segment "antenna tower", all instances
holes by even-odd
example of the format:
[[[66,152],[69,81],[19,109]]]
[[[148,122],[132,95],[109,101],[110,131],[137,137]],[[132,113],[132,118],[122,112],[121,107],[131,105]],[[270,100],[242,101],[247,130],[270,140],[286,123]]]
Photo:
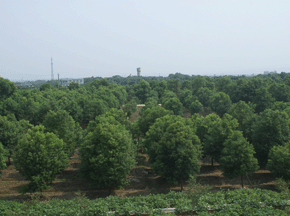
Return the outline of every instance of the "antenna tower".
[[[53,59],[51,57],[51,80],[54,80],[53,67]]]

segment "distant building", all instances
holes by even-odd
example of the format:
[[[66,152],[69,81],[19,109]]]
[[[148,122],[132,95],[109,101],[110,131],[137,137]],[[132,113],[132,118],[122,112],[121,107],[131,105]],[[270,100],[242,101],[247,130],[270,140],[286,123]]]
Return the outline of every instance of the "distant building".
[[[139,66],[137,69],[137,76],[141,76],[141,68]]]
[[[66,87],[67,86],[71,83],[74,82],[80,84],[78,85],[84,84],[84,78],[75,79],[69,78],[63,78],[61,79],[60,80],[60,86]]]

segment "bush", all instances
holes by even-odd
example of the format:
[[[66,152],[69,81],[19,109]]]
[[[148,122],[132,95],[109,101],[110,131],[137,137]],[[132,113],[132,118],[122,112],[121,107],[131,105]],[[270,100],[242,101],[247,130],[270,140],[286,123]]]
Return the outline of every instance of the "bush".
[[[68,158],[63,148],[63,141],[56,136],[55,134],[51,133],[44,133],[45,128],[42,126],[36,126],[30,129],[24,138],[20,140],[19,144],[16,146],[16,150],[13,156],[15,168],[28,180],[32,181],[28,186],[24,188],[24,192],[41,190],[48,188],[47,184],[51,183],[55,178],[56,174],[62,172],[68,165]]]

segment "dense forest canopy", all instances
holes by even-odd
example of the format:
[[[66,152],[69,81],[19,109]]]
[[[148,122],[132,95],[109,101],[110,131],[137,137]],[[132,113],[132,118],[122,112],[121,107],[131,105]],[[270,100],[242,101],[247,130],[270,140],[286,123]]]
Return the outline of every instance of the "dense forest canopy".
[[[283,170],[278,170],[274,163],[280,163],[276,160],[281,148],[285,148],[283,152],[289,152],[290,126],[290,74],[283,72],[279,74],[275,72],[270,72],[250,77],[242,76],[219,76],[211,77],[183,75],[179,73],[171,74],[167,77],[144,77],[130,76],[126,78],[116,76],[104,79],[99,77],[85,78],[85,84],[81,85],[73,83],[66,87],[58,86],[57,81],[50,81],[43,83],[36,88],[26,87],[17,87],[8,80],[0,78],[0,131],[0,157],[2,161],[1,170],[5,167],[2,160],[6,157],[12,158],[22,154],[25,149],[29,149],[27,140],[32,140],[31,136],[40,137],[54,137],[47,141],[42,140],[43,145],[60,146],[62,154],[69,158],[76,148],[80,149],[83,160],[82,171],[90,179],[98,180],[92,173],[103,168],[98,161],[102,161],[108,172],[104,172],[100,185],[104,185],[109,188],[118,187],[125,183],[126,176],[134,165],[133,156],[137,150],[147,153],[150,159],[154,172],[161,175],[170,182],[183,182],[199,171],[198,160],[204,156],[209,156],[221,164],[227,176],[232,177],[245,175],[267,165],[276,176],[283,176]],[[131,115],[137,111],[137,104],[145,104],[139,113],[139,119],[134,122],[127,121]],[[29,167],[20,160],[15,159],[16,167],[23,172],[29,172]],[[49,179],[48,184],[55,176],[41,177],[41,171],[37,177],[28,177],[39,184],[39,179]],[[119,180],[113,181],[110,186],[106,178]],[[284,160],[290,160],[289,155],[283,154]],[[116,164],[123,164],[126,169],[122,169]],[[112,146],[106,150],[101,145]],[[239,151],[235,149],[243,149],[243,154]],[[242,154],[247,155],[246,161]],[[114,142],[109,138],[114,136]],[[231,166],[235,160],[235,167]],[[186,168],[189,164],[191,169]]]

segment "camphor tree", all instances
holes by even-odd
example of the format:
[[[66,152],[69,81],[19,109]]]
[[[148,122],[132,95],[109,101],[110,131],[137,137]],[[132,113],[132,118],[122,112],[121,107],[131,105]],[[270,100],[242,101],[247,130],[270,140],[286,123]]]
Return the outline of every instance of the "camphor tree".
[[[13,93],[17,92],[17,88],[16,88],[15,84],[7,79],[5,79],[1,77],[0,78],[0,100],[6,99],[7,98],[14,94]]]
[[[255,153],[253,146],[243,137],[242,131],[234,131],[228,138],[224,143],[224,147],[221,154],[221,160],[220,158],[222,172],[223,171],[223,175],[229,178],[234,178],[241,175],[241,184],[243,188],[243,176],[255,172],[259,168],[257,159],[253,157]]]
[[[81,162],[80,171],[84,177],[90,181],[95,186],[99,188],[105,188],[110,190],[114,188],[119,188],[125,184],[127,176],[135,164],[135,148],[132,141],[132,137],[129,132],[126,130],[124,125],[122,125],[112,117],[107,117],[108,121],[102,121],[96,125],[94,130],[88,133],[83,142],[80,149]]]
[[[167,110],[157,105],[156,107],[146,109],[139,118],[137,122],[141,135],[145,136],[146,133],[153,124],[155,123],[156,119],[160,118],[167,115],[173,115],[173,111]]]
[[[210,104],[211,110],[213,110],[215,112],[221,117],[228,111],[232,104],[232,102],[229,96],[229,95],[226,94],[222,92],[217,92],[219,93],[216,93],[210,97]]]
[[[290,129],[289,125],[290,123],[288,114],[284,111],[266,109],[264,112],[259,113],[257,120],[252,127],[252,143],[255,149],[256,153],[255,157],[258,159],[260,166],[265,166],[268,160],[268,156],[271,149],[275,146],[282,145],[282,146],[289,142],[290,133]]]
[[[179,100],[178,98],[170,98],[169,100],[164,103],[163,107],[168,110],[172,110],[173,111],[175,115],[182,115],[182,113],[183,109],[184,109],[182,104]]]
[[[51,133],[45,133],[44,130],[45,130],[44,126],[40,125],[28,130],[27,134],[21,139],[16,147],[16,150],[13,156],[14,163],[15,167],[26,179],[31,181],[28,186],[24,188],[24,192],[42,190],[48,188],[48,184],[52,182],[55,178],[56,174],[61,173],[68,165],[68,158],[63,148],[64,146],[62,140],[58,138],[55,134]]]
[[[59,138],[63,140],[64,144],[64,150],[66,154],[70,157],[73,155],[74,151],[76,148],[80,143],[82,139],[82,130],[78,123],[76,123],[70,115],[64,110],[60,110],[56,112],[52,111],[51,111],[47,114],[42,124],[45,126],[45,132],[51,132],[57,135],[58,137]]]
[[[252,133],[251,129],[254,121],[256,117],[256,114],[254,113],[255,105],[254,106],[251,102],[247,103],[243,101],[240,101],[236,103],[232,105],[232,106],[228,111],[227,113],[231,115],[234,118],[238,120],[239,126],[239,130],[243,131],[243,135],[250,143],[252,138]]]
[[[0,143],[0,177],[1,175],[1,169],[2,171],[5,167],[6,169],[6,162],[5,162],[7,158],[7,152],[4,148],[1,142]]]
[[[236,119],[235,119],[231,116],[227,114],[224,115],[222,119],[221,119],[214,114],[210,114],[204,119],[206,120],[210,120],[212,119],[214,121],[207,122],[207,128],[208,128],[203,140],[204,150],[204,154],[209,156],[216,161],[219,162],[220,157],[223,149],[223,145],[226,139],[231,135],[234,130],[237,130],[238,126],[238,123]],[[212,161],[212,166],[213,164],[213,160]]]
[[[5,149],[8,151],[8,161],[10,164],[10,159],[16,146],[20,140],[24,135],[24,133],[33,125],[30,125],[28,121],[22,120],[18,121],[16,120],[14,115],[9,115],[7,116],[0,116],[0,141]]]
[[[284,145],[286,146],[275,146],[271,149],[269,154],[269,158],[268,162],[267,167],[275,177],[281,177],[286,180],[289,180],[290,178],[290,142],[289,142]]]
[[[157,121],[148,132],[147,137],[153,141],[154,145],[151,145],[149,151],[148,151],[152,167],[155,173],[160,175],[170,183],[174,183],[179,182],[181,185],[181,190],[183,190],[183,182],[187,180],[197,172],[199,171],[200,167],[199,160],[201,156],[201,147],[199,138],[194,134],[190,126],[185,124],[181,116],[179,121],[173,121],[178,118],[173,116],[166,116],[157,120]],[[158,130],[164,131],[158,135],[162,138],[158,141],[154,142],[154,135],[157,131],[153,131],[158,124],[162,127]],[[168,122],[166,123],[162,125],[162,120]],[[168,127],[164,126],[169,123]]]

